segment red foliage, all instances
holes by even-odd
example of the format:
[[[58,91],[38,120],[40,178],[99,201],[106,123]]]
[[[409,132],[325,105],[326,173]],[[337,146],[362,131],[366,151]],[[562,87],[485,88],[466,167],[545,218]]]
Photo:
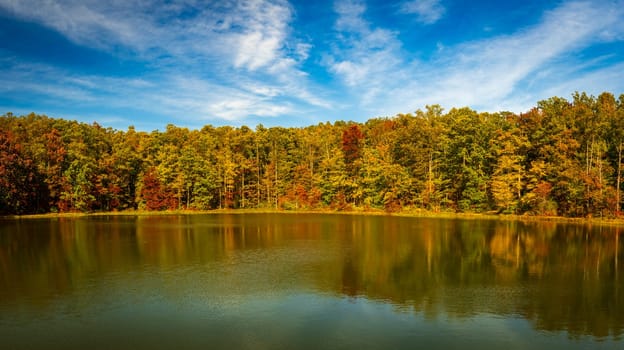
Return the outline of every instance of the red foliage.
[[[550,183],[546,182],[540,182],[535,188],[533,191],[541,200],[546,200],[550,194],[552,190],[552,186]]]
[[[69,208],[69,204],[63,202],[60,198],[61,193],[68,187],[66,180],[62,175],[62,167],[66,157],[67,152],[64,146],[60,132],[57,129],[53,128],[49,132],[45,134],[46,156],[47,156],[46,163],[45,174],[47,187],[49,194],[49,200],[48,200],[50,207],[61,211],[65,211]]]
[[[173,209],[177,208],[177,200],[172,192],[161,185],[154,168],[150,168],[143,176],[143,186],[141,192],[141,196],[145,202],[146,208],[148,210],[160,210]]]
[[[12,133],[0,130],[0,213],[20,214],[34,212],[39,210],[37,199],[40,193],[40,178],[35,165],[32,160],[23,154],[21,145]]]
[[[343,131],[342,138],[342,150],[344,155],[345,163],[350,166],[354,161],[360,157],[361,147],[362,149],[361,141],[364,137],[364,135],[357,124],[353,124]]]

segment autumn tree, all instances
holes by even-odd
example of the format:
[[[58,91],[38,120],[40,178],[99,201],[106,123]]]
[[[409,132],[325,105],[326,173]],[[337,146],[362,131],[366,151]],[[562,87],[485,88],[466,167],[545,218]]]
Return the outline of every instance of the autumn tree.
[[[347,167],[348,171],[352,171],[355,166],[355,162],[359,159],[361,155],[362,141],[364,139],[364,135],[361,130],[358,124],[352,124],[345,129],[342,134],[342,150],[344,157],[344,161]]]
[[[141,180],[142,184],[140,190],[140,194],[145,210],[163,210],[177,207],[177,204],[174,193],[169,189],[163,187],[157,174],[156,169],[152,167],[148,169],[143,175]]]
[[[574,115],[571,111],[572,106],[566,99],[555,97],[537,103],[543,118],[540,128],[544,134],[544,142],[539,145],[539,159],[543,161],[546,181],[550,186],[549,196],[558,208],[556,214],[571,216],[582,216],[585,212],[585,184],[583,180],[583,166],[577,157],[581,149],[581,145],[575,136],[576,130]]]
[[[41,179],[32,160],[22,153],[22,146],[11,133],[0,130],[0,213],[5,214],[18,214],[33,213],[39,210],[39,201],[42,189]]]
[[[611,159],[615,169],[616,168],[614,185],[616,192],[615,196],[614,211],[616,215],[621,215],[622,207],[621,189],[622,185],[622,170],[624,158],[624,93],[617,99],[615,112],[611,110],[611,97],[607,95],[603,97],[605,101],[601,104],[606,113],[609,113],[609,133],[610,147],[612,155]]]
[[[502,128],[496,131],[496,138],[492,139],[490,144],[495,160],[495,164],[491,178],[490,185],[492,195],[495,203],[499,211],[510,213],[514,213],[518,210],[523,191],[525,187],[525,156],[528,145],[528,141],[516,124],[517,116],[510,114],[505,117],[504,123]]]
[[[439,211],[442,207],[447,205],[443,190],[448,188],[448,178],[444,179],[440,170],[446,135],[444,125],[441,121],[443,109],[438,105],[426,106],[426,111],[417,110],[415,115],[407,114],[398,115],[395,122],[397,126],[393,136],[393,157],[398,164],[408,170],[417,194],[416,203],[423,208]]]
[[[620,215],[621,209],[622,168],[624,153],[624,94],[617,99],[608,92],[595,97],[576,92],[570,101],[560,97],[539,101],[535,108],[518,115],[507,113],[479,113],[468,108],[453,108],[447,114],[436,104],[411,114],[374,118],[362,123],[336,121],[300,128],[270,127],[205,127],[195,130],[168,125],[164,131],[142,132],[130,127],[126,132],[105,128],[96,123],[89,124],[32,114],[19,117],[9,114],[0,117],[0,131],[2,135],[2,185],[0,192],[3,213],[59,211],[102,211],[144,208],[151,210],[267,207],[281,209],[293,209],[326,207],[342,210],[360,207],[381,208],[391,211],[415,207],[432,210],[487,211],[494,209],[500,212],[574,216]]]

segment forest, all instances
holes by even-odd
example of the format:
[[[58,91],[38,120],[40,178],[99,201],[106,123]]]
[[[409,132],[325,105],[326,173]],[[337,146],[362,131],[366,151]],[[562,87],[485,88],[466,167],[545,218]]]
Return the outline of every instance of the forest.
[[[140,132],[131,126],[125,131],[40,115],[15,116],[9,112],[0,118],[0,214],[24,214],[58,212],[197,210],[256,208],[284,210],[384,210],[388,212],[423,210],[435,212],[477,212],[580,217],[615,217],[621,214],[622,161],[624,148],[624,93],[617,98],[612,93],[604,92],[597,97],[577,92],[569,99],[554,97],[538,102],[529,112],[518,114],[509,112],[481,113],[468,108],[453,108],[446,112],[437,104],[412,113],[371,119],[363,123],[339,121],[298,128],[207,126],[195,131],[168,124],[165,131]]]

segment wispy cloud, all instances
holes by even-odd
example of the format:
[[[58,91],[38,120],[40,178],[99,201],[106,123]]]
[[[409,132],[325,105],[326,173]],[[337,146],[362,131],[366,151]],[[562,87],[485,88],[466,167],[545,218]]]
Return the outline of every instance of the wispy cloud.
[[[231,121],[249,116],[279,116],[291,111],[284,99],[293,99],[305,106],[327,107],[332,104],[319,96],[301,66],[307,59],[311,45],[293,35],[290,24],[293,19],[293,9],[287,1],[251,0],[212,1],[209,5],[191,0],[156,1],[138,0],[110,1],[84,0],[51,1],[19,0],[0,0],[0,7],[23,19],[40,23],[59,32],[78,45],[90,47],[115,55],[138,57],[150,67],[151,72],[145,79],[155,83],[149,94],[139,89],[127,92],[144,100],[168,101],[173,110],[172,90],[180,99],[177,104],[178,111],[199,119],[218,118]],[[75,89],[89,88],[76,82],[90,82],[98,86],[107,76],[74,77],[71,87]],[[190,90],[189,84],[179,84],[188,81],[202,82]],[[145,103],[146,111],[151,111],[156,107]],[[45,89],[53,90],[57,87],[52,84]],[[40,90],[45,88],[40,80],[38,84]],[[91,94],[101,99],[107,95]],[[48,72],[51,77],[61,74]]]
[[[487,38],[458,43],[440,41],[436,52],[423,52],[406,38],[419,31],[434,33],[452,13],[441,0],[404,1],[386,7],[394,10],[382,16],[370,9],[366,0],[335,0],[332,8],[336,15],[333,26],[321,27],[313,23],[302,30],[296,27],[307,14],[296,12],[305,7],[285,0],[0,0],[0,11],[21,20],[33,22],[56,31],[78,46],[98,50],[115,61],[136,63],[142,70],[127,74],[102,70],[80,70],[26,57],[11,57],[11,52],[0,52],[0,104],[15,101],[18,108],[29,105],[29,100],[43,102],[52,109],[61,110],[66,106],[76,106],[100,116],[109,113],[114,116],[135,114],[151,115],[184,125],[261,122],[273,117],[276,123],[291,123],[295,117],[306,118],[299,124],[308,124],[307,120],[350,118],[359,119],[412,111],[427,104],[439,103],[446,107],[466,106],[489,111],[506,110],[521,111],[554,94],[567,95],[576,90],[621,89],[624,78],[620,52],[591,54],[592,60],[582,57],[586,50],[624,40],[624,0],[612,0],[603,2],[576,0],[558,2],[529,25],[518,28],[507,27],[504,35],[490,32]],[[390,27],[388,19],[404,22]],[[318,29],[321,33],[311,33],[308,28]]]
[[[254,70],[269,65],[285,58],[280,58],[280,52],[284,47],[284,43],[288,33],[288,24],[291,20],[292,16],[290,7],[284,3],[267,3],[259,1],[250,1],[241,4],[239,13],[253,14],[250,16],[242,16],[233,24],[239,26],[246,24],[246,29],[235,38],[237,46],[236,55],[234,62],[236,67],[245,67],[250,70]]]
[[[437,91],[434,95],[446,103],[453,102],[488,109],[498,106],[497,101],[513,99],[514,92],[525,90],[523,85],[529,82],[531,78],[547,67],[570,66],[574,64],[574,53],[599,40],[600,33],[621,19],[623,10],[607,3],[603,7],[587,2],[571,2],[545,13],[540,23],[510,35],[463,44],[441,52],[439,58],[433,63],[439,67],[448,67],[434,77],[428,76],[422,72],[421,77],[433,83],[432,87]],[[570,75],[564,77],[550,77],[551,82],[541,82],[541,84],[558,84],[558,79],[569,79]],[[538,96],[541,92],[535,85],[534,93]],[[600,21],[593,20],[601,17]]]
[[[440,0],[411,0],[405,2],[401,4],[400,8],[400,12],[404,14],[409,14],[416,15],[416,19],[420,22],[427,25],[432,24],[436,22],[442,18],[446,10],[442,5]]]
[[[170,120],[177,120],[179,124],[200,125],[207,122],[222,121],[235,124],[244,117],[272,117],[289,113],[292,109],[289,103],[275,103],[274,97],[285,92],[266,85],[251,83],[246,84],[247,89],[226,86],[188,76],[170,75],[147,76],[143,78],[116,78],[93,75],[78,75],[69,71],[40,64],[14,63],[9,74],[0,75],[0,92],[6,97],[20,95],[43,100],[54,110],[70,103],[77,108],[90,106],[93,112],[89,114],[103,115],[102,110],[123,111],[142,111],[155,117],[167,116]],[[134,120],[126,120],[126,125],[136,124]],[[25,82],[16,85],[15,81]],[[26,105],[29,101],[20,101]]]
[[[86,0],[46,1],[24,0],[1,0],[0,6],[18,16],[27,20],[35,21],[58,31],[74,42],[97,48],[108,48],[113,45],[120,44],[142,50],[149,49],[145,45],[147,36],[151,34],[163,34],[152,26],[153,21],[145,15],[149,6],[149,2],[134,1],[130,0],[126,2],[109,2]]]
[[[401,52],[402,43],[396,38],[398,33],[382,28],[377,28],[370,24],[364,17],[366,6],[362,1],[340,1],[335,4],[335,10],[338,15],[335,27],[337,35],[336,44],[333,51],[325,57],[324,62],[328,70],[338,76],[348,88],[351,94],[361,101],[365,106],[377,103],[392,77],[400,75],[404,62]]]
[[[365,108],[369,113],[389,114],[413,110],[428,104],[438,103],[448,106],[470,106],[474,108],[492,111],[514,108],[521,110],[529,107],[540,99],[548,97],[547,92],[555,90],[553,86],[571,86],[562,82],[576,76],[581,81],[588,81],[584,76],[600,75],[603,70],[600,66],[582,67],[575,68],[575,53],[598,42],[617,39],[612,30],[618,27],[624,15],[624,9],[621,3],[568,2],[543,14],[541,21],[532,27],[521,29],[510,35],[505,35],[441,48],[431,61],[409,60],[402,51],[398,33],[375,27],[364,19],[365,9],[362,4],[350,1],[335,8],[339,16],[335,26],[339,31],[337,38],[341,40],[348,36],[349,45],[343,45],[328,59],[329,69],[342,79],[366,103]],[[560,69],[556,67],[572,67],[572,72],[564,76],[551,75],[540,78],[539,73],[546,69]],[[610,68],[608,71],[624,80],[624,74]],[[358,11],[342,11],[355,7]],[[608,37],[603,34],[608,30],[612,31]],[[581,84],[577,89],[585,89]]]

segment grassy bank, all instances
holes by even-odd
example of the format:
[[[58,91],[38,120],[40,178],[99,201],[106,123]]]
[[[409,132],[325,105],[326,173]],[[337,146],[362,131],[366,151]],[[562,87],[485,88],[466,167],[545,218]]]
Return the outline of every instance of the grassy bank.
[[[544,221],[579,224],[594,224],[624,226],[624,218],[572,218],[556,216],[542,216],[478,213],[435,212],[424,210],[413,210],[389,213],[379,209],[358,209],[346,211],[339,211],[326,209],[310,210],[285,210],[265,208],[254,209],[236,209],[196,210],[177,210],[157,211],[135,210],[85,213],[79,212],[52,213],[23,215],[4,216],[3,218],[14,219],[70,218],[108,216],[157,216],[180,215],[198,215],[233,214],[271,214],[275,213],[286,214],[322,214],[345,215],[368,215],[435,218],[458,219],[478,219],[524,221]]]

